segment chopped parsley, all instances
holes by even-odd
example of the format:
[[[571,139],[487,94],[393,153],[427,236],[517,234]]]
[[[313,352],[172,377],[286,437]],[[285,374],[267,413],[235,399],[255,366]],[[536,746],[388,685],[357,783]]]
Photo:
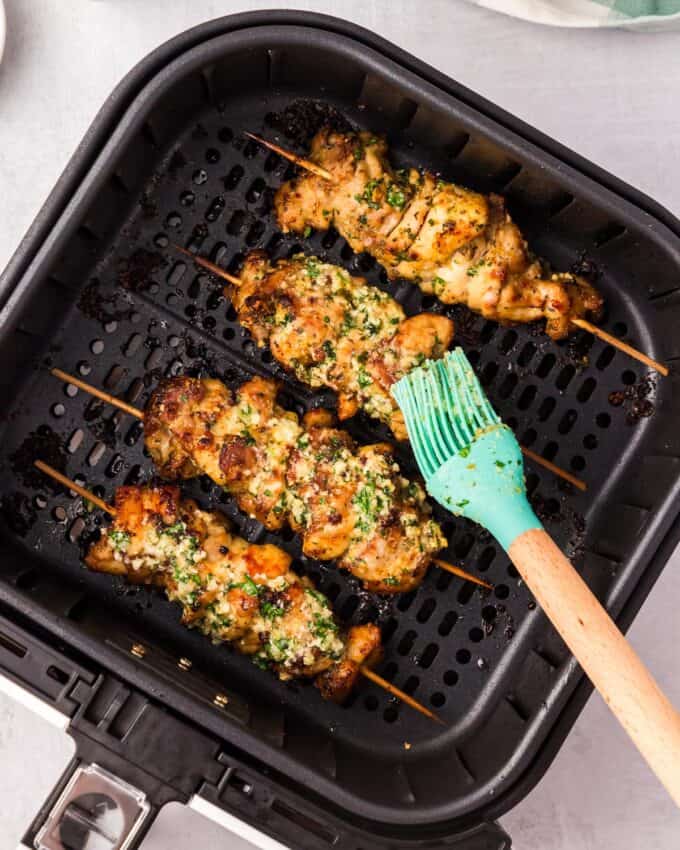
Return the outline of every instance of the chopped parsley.
[[[385,584],[389,586],[398,586],[400,582],[398,578],[391,576],[389,577],[388,577],[383,580],[383,584]]]
[[[372,379],[363,368],[360,368],[357,375],[357,382],[360,388],[364,389],[369,386],[373,383]]]
[[[125,551],[131,539],[131,533],[119,530],[113,530],[109,532],[108,537],[113,547],[117,551]]]
[[[259,596],[259,587],[250,576],[246,575],[243,581],[239,583],[232,583],[229,585],[229,589],[242,589],[248,596],[255,597]]]
[[[406,205],[406,196],[402,188],[397,185],[398,184],[391,183],[387,190],[386,199],[389,205],[401,210]]]
[[[267,619],[273,620],[283,616],[285,612],[284,608],[278,606],[267,601],[260,603],[260,614]]]
[[[382,181],[377,179],[372,179],[365,185],[364,190],[361,194],[357,194],[354,196],[356,201],[365,203],[372,209],[380,209],[380,203],[373,198],[374,193]]]
[[[328,360],[336,360],[337,355],[334,346],[330,340],[326,340],[322,345],[322,348]]]
[[[506,465],[506,463],[502,461],[498,460],[496,460],[495,463],[496,466],[500,468],[504,468]]]
[[[311,226],[307,225],[304,229],[303,233],[303,237],[305,238],[309,238],[311,236],[312,230]]]
[[[309,258],[306,262],[305,266],[308,276],[313,279],[316,279],[320,273],[319,264],[317,260],[313,258]]]

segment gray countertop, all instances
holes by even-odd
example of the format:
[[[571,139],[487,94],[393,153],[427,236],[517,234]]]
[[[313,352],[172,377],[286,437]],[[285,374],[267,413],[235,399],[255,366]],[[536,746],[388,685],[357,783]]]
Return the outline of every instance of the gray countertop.
[[[450,0],[430,0],[426,3],[401,0],[336,0],[332,3],[296,1],[296,8],[332,12],[376,31],[644,191],[680,216],[680,182],[676,165],[680,159],[680,33],[655,35],[610,31],[575,31],[541,28]],[[7,47],[0,74],[0,269],[5,265],[106,96],[131,66],[158,44],[186,28],[219,15],[256,8],[285,8],[287,3],[214,0],[5,0],[8,20]],[[502,819],[519,850],[673,850],[679,846],[680,816],[598,698],[593,696],[546,777],[524,802]],[[12,849],[70,756],[70,740],[0,694],[0,850]],[[676,601],[680,596],[680,552],[676,551],[630,632],[631,639],[673,701],[680,706],[680,625]],[[144,845],[148,848],[245,848],[249,846],[180,806],[164,810]]]

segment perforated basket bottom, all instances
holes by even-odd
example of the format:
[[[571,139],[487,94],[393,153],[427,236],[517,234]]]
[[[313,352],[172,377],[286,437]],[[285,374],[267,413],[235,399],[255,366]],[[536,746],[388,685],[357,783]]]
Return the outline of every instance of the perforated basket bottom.
[[[278,542],[295,555],[295,569],[310,576],[330,598],[344,622],[379,618],[387,651],[380,673],[438,712],[451,727],[442,732],[365,681],[345,707],[324,704],[314,689],[296,684],[284,686],[240,657],[177,625],[180,613],[156,591],[130,588],[108,577],[84,571],[78,559],[103,520],[99,513],[55,488],[26,465],[32,455],[63,462],[68,473],[109,498],[117,485],[151,479],[154,469],[144,453],[141,425],[49,376],[47,365],[59,366],[142,407],[161,377],[183,373],[217,375],[233,387],[255,372],[274,376],[283,382],[282,402],[299,412],[333,402],[330,393],[311,393],[291,379],[242,331],[220,285],[178,256],[169,243],[178,242],[233,270],[249,249],[262,246],[275,258],[303,250],[321,255],[393,293],[410,315],[424,308],[442,311],[442,306],[407,283],[390,284],[370,257],[356,256],[335,232],[313,234],[303,244],[278,233],[271,211],[272,190],[293,172],[285,161],[241,137],[241,128],[274,135],[265,117],[291,103],[288,95],[231,103],[228,114],[204,107],[198,122],[182,132],[111,246],[104,246],[84,225],[80,237],[89,241],[98,266],[90,280],[62,280],[64,296],[77,302],[52,340],[49,358],[40,365],[12,412],[3,447],[6,515],[25,548],[43,556],[54,571],[81,585],[85,600],[95,596],[171,651],[193,658],[197,666],[222,682],[246,688],[256,699],[294,707],[302,722],[320,724],[364,751],[392,753],[407,741],[468,732],[472,709],[476,725],[504,694],[519,726],[527,722],[544,696],[545,687],[522,688],[512,677],[531,645],[542,659],[537,680],[545,685],[562,658],[559,646],[551,656],[542,622],[536,622],[533,639],[519,640],[518,630],[536,620],[530,595],[503,553],[485,531],[436,509],[450,544],[443,556],[494,583],[488,594],[433,567],[417,592],[383,600],[363,593],[355,581],[329,565],[302,558],[292,533],[271,535],[238,512],[229,498],[205,479],[186,484],[185,492],[233,517],[248,540]],[[611,468],[634,432],[626,420],[629,403],[612,408],[608,394],[636,384],[644,373],[636,364],[585,334],[557,346],[533,327],[505,329],[463,311],[447,310],[457,321],[457,338],[478,371],[494,405],[526,445],[589,481],[585,496],[529,463],[527,471],[528,492],[551,534],[572,553],[584,544],[582,518],[596,501],[604,470]],[[579,246],[564,243],[555,227],[519,209],[520,222],[531,228],[533,247],[564,269],[577,259]],[[386,432],[360,416],[346,426],[362,442],[387,438]],[[455,163],[460,151],[448,154],[446,175],[488,189],[490,183]],[[391,139],[397,163],[428,165],[398,132]],[[611,297],[607,329],[625,335],[628,318],[623,305]],[[379,131],[380,119],[344,105],[344,111],[353,121]],[[398,455],[405,469],[415,474],[409,449],[401,445]],[[504,676],[504,689],[488,687],[494,678]],[[605,275],[600,284],[607,293],[615,285]]]

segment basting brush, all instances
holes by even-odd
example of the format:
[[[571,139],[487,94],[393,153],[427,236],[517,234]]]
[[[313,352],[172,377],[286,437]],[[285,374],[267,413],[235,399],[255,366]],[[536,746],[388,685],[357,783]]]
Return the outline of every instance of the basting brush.
[[[522,457],[516,438],[493,409],[462,350],[458,348],[438,361],[429,361],[400,380],[391,390],[403,413],[413,451],[431,496],[451,512],[474,520],[493,534],[507,553],[542,608],[659,779],[680,807],[680,716],[603,607],[542,526],[527,500]]]

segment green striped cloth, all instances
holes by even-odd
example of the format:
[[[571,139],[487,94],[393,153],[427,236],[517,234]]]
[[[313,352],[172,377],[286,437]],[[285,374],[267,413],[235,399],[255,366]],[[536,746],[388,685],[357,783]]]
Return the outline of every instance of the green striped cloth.
[[[680,0],[469,0],[477,5],[537,23],[568,27],[620,27],[651,30],[665,30],[673,28],[680,28]]]

